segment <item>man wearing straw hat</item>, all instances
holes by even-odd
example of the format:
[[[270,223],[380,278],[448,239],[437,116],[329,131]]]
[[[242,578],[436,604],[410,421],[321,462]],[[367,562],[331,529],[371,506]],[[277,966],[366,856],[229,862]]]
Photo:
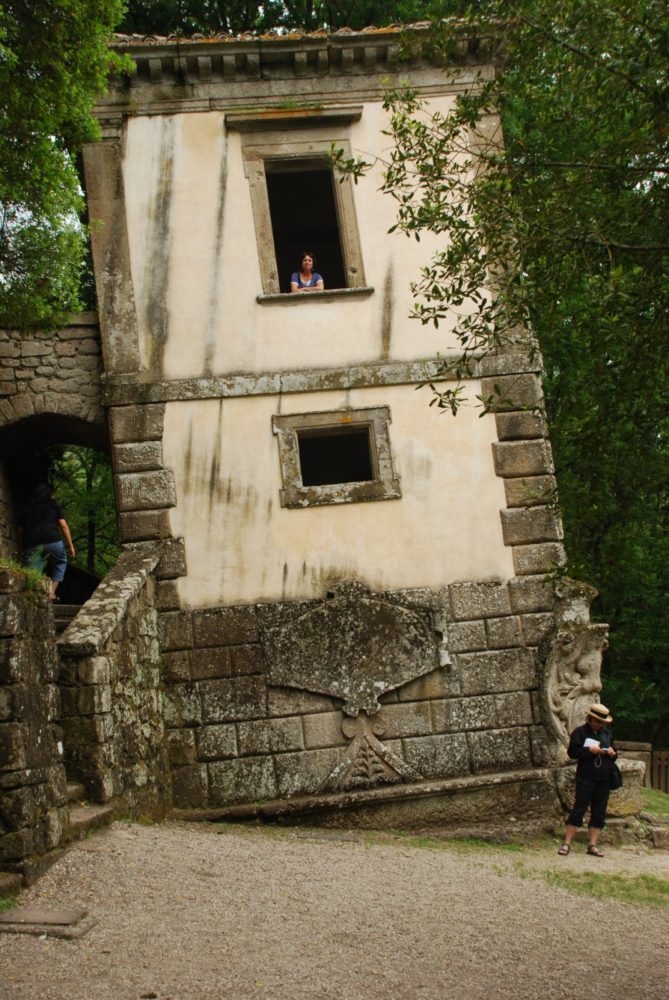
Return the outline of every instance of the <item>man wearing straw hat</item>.
[[[576,728],[571,734],[567,753],[570,758],[577,760],[575,801],[571,812],[567,818],[564,842],[557,853],[564,856],[569,854],[573,837],[582,825],[585,812],[590,807],[587,854],[600,858],[604,856],[597,846],[600,831],[604,827],[614,761],[617,755],[607,724],[613,721],[607,707],[601,704],[593,704],[588,711],[585,724]]]

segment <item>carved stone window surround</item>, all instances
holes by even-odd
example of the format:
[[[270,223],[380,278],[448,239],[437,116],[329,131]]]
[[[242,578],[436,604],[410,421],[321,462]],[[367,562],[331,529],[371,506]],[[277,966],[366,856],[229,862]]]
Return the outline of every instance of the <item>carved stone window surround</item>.
[[[295,120],[293,129],[286,124],[293,119],[285,117],[279,126],[268,127],[268,118],[262,118],[263,126],[247,132],[245,125],[241,131],[242,151],[245,175],[249,181],[255,230],[264,295],[278,295],[280,290],[265,169],[278,161],[325,162],[329,160],[333,143],[343,150],[347,158],[352,156],[347,125],[341,125],[341,115],[334,120],[321,110]],[[350,179],[333,185],[344,270],[348,290],[366,288],[352,184]],[[239,116],[228,115],[225,120],[229,127],[238,130]],[[358,117],[356,108],[348,108],[346,121],[351,121]],[[243,122],[251,121],[254,116],[246,114],[240,117]]]
[[[278,442],[283,487],[280,491],[280,502],[283,507],[300,508],[321,505],[395,499],[401,498],[400,482],[394,473],[388,428],[391,419],[389,406],[273,416],[272,426]],[[302,480],[298,434],[302,432],[356,427],[368,429],[371,465],[374,478],[366,481],[304,486]]]

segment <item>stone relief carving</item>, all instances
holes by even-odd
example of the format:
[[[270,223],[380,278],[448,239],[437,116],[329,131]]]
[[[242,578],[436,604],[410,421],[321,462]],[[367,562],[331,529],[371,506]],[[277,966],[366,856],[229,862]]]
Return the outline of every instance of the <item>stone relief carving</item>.
[[[270,684],[299,688],[342,699],[344,714],[354,717],[364,710],[370,716],[380,711],[379,696],[436,669],[439,665],[436,636],[429,612],[411,610],[374,597],[360,584],[348,581],[335,586],[334,596],[288,623],[265,632],[264,643]]]
[[[321,787],[322,792],[348,791],[358,788],[366,788],[406,781],[419,781],[422,776],[377,738],[385,733],[386,725],[379,713],[372,718],[361,712],[355,719],[344,717],[342,724],[342,731],[351,741],[343,756]]]
[[[589,607],[597,592],[594,588],[565,579],[556,588],[556,628],[542,645],[541,657],[544,662],[543,685],[543,697],[547,723],[561,745],[567,747],[571,730],[584,722],[587,710],[598,697],[602,687],[600,672],[603,651],[607,648],[608,625],[590,623]]]
[[[340,760],[321,786],[321,791],[339,791],[421,779],[421,775],[378,739],[385,731],[379,699],[383,694],[433,671],[448,660],[441,620],[429,610],[408,608],[373,596],[367,588],[357,582],[346,581],[336,585],[322,604],[277,627],[267,629],[263,637],[268,683],[310,691],[341,699],[343,703],[342,731],[350,741]]]

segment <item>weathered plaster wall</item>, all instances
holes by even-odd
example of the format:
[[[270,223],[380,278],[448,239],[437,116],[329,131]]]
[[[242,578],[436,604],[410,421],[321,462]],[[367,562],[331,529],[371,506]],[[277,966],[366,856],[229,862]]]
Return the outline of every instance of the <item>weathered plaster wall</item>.
[[[45,592],[25,591],[25,580],[20,573],[4,569],[0,571],[0,866],[20,868],[23,861],[33,855],[43,854],[60,844],[68,825],[65,770],[63,764],[61,734],[59,727],[60,699],[56,684],[57,658],[53,637],[53,612]]]
[[[503,482],[495,476],[491,443],[495,438],[495,417],[480,418],[473,408],[464,408],[455,420],[429,409],[426,393],[416,393],[411,385],[319,393],[171,404],[166,407],[164,457],[175,476],[177,505],[170,514],[173,533],[185,537],[189,573],[179,584],[182,601],[189,607],[320,596],[327,581],[355,577],[376,590],[423,586],[436,588],[459,579],[507,579],[514,575],[511,554],[503,540],[499,512],[505,504]],[[281,479],[277,443],[272,431],[272,415],[374,406],[389,405],[392,419],[389,430],[396,476],[400,477],[402,498],[395,500],[294,509],[279,506]]]
[[[422,236],[420,244],[387,230],[395,223],[395,202],[379,192],[382,168],[378,163],[353,189],[367,286],[375,288],[372,295],[352,300],[307,301],[304,295],[295,305],[256,302],[262,288],[249,181],[244,173],[240,133],[226,131],[223,111],[139,117],[128,120],[123,165],[130,256],[142,363],[170,377],[244,371],[249,372],[340,365],[383,358],[399,360],[430,357],[454,347],[448,335],[450,323],[444,320],[438,331],[407,319],[412,303],[409,285],[435,249],[445,246],[445,237]],[[365,102],[361,120],[349,126],[352,150],[364,152],[366,159],[387,156],[387,116],[378,100]],[[454,98],[437,96],[429,105],[446,113]],[[329,139],[327,126],[308,134]],[[284,288],[290,275],[280,276]]]
[[[170,794],[165,751],[160,682],[160,660],[152,573],[159,559],[158,552],[124,552],[116,564],[58,642],[60,664],[59,673],[65,753],[68,775],[82,781],[93,799],[104,802],[114,799],[117,806],[129,815],[161,815],[169,805]]]

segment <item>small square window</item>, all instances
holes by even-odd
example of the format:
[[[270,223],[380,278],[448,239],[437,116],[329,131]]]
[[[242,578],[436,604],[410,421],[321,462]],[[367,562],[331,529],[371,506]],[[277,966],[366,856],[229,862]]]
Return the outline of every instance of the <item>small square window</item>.
[[[278,441],[283,487],[280,493],[282,507],[297,507],[379,500],[396,499],[401,496],[399,481],[394,474],[388,430],[390,416],[389,407],[378,407],[273,417],[273,425]]]
[[[302,486],[308,487],[340,483],[367,482],[374,479],[370,450],[370,426],[349,428],[331,428],[320,431],[308,430],[297,432]]]

